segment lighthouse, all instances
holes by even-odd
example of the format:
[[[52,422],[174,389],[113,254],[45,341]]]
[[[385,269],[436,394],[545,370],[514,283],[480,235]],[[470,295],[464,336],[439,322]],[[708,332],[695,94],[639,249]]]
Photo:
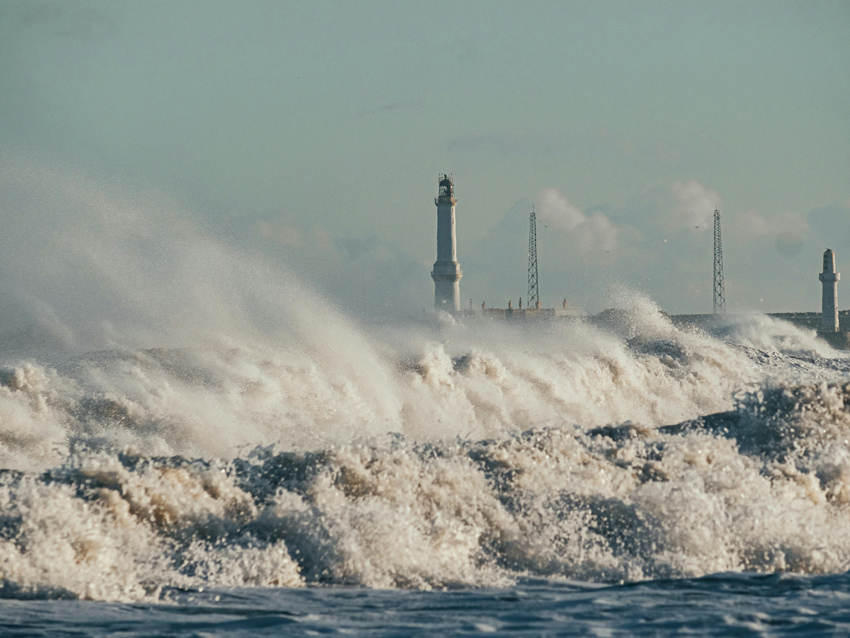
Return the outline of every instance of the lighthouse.
[[[443,174],[439,177],[438,188],[438,195],[435,199],[437,210],[437,260],[434,265],[431,275],[435,283],[435,309],[450,312],[458,312],[460,308],[460,295],[459,284],[462,274],[457,258],[457,252],[455,208],[457,201],[454,196],[453,180],[450,175]]]
[[[822,315],[820,332],[825,333],[835,333],[839,331],[839,320],[837,300],[837,283],[840,278],[840,273],[836,272],[834,252],[828,248],[824,253],[823,258],[823,272],[819,274],[819,279],[822,283]]]

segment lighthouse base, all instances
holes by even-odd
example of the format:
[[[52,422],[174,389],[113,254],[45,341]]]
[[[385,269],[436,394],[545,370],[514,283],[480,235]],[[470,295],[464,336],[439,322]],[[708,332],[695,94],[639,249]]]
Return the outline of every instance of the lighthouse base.
[[[460,290],[458,281],[435,281],[435,309],[453,313],[460,311]]]
[[[437,261],[431,274],[432,278],[435,283],[435,309],[453,313],[460,312],[460,293],[459,284],[462,274],[458,263],[451,261]]]

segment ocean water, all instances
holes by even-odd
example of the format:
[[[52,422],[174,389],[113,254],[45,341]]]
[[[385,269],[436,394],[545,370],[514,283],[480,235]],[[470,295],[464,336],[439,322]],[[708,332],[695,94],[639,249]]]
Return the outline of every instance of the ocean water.
[[[615,289],[604,304],[621,309],[605,326],[584,322],[527,326],[451,319],[372,322],[356,320],[278,266],[212,241],[167,202],[94,184],[75,175],[0,161],[0,207],[14,209],[21,223],[0,236],[0,298],[31,318],[31,328],[0,337],[0,634],[7,635],[516,635],[846,635],[850,557],[850,357],[791,325],[753,314],[736,316],[706,332],[676,328],[649,298]]]
[[[384,323],[378,331],[337,317],[328,334],[282,347],[231,340],[191,347],[85,352],[54,363],[6,362],[0,385],[0,623],[7,635],[84,635],[345,634],[662,635],[676,631],[745,636],[848,631],[850,535],[850,359],[794,327],[756,315],[723,324],[712,334],[677,329],[647,300],[635,296],[617,324],[601,327],[580,322],[524,328],[484,322]]]

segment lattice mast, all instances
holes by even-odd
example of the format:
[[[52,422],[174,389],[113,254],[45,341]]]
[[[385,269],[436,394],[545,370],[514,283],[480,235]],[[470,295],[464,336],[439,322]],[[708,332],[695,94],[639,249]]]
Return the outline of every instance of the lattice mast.
[[[714,212],[714,255],[713,278],[713,314],[725,313],[725,303],[724,282],[722,258],[721,226],[720,223],[720,212],[717,208]]]
[[[528,308],[537,308],[539,304],[538,264],[537,257],[536,220],[536,216],[533,206],[530,215],[528,260]]]

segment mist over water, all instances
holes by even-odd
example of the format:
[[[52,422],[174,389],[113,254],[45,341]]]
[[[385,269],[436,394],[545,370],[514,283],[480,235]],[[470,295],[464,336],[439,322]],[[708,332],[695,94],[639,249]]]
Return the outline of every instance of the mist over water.
[[[617,292],[618,319],[602,326],[581,321],[527,327],[443,317],[368,324],[346,316],[319,293],[266,259],[237,252],[206,236],[166,199],[117,191],[76,176],[4,159],[0,205],[22,221],[0,239],[4,301],[10,329],[0,348],[0,594],[7,597],[63,597],[105,600],[169,600],[177,590],[234,586],[293,587],[315,584],[418,589],[509,585],[522,576],[599,582],[697,576],[726,571],[830,573],[845,571],[850,557],[850,360],[805,331],[760,315],[734,319],[708,333],[675,328],[651,300],[630,292]]]

